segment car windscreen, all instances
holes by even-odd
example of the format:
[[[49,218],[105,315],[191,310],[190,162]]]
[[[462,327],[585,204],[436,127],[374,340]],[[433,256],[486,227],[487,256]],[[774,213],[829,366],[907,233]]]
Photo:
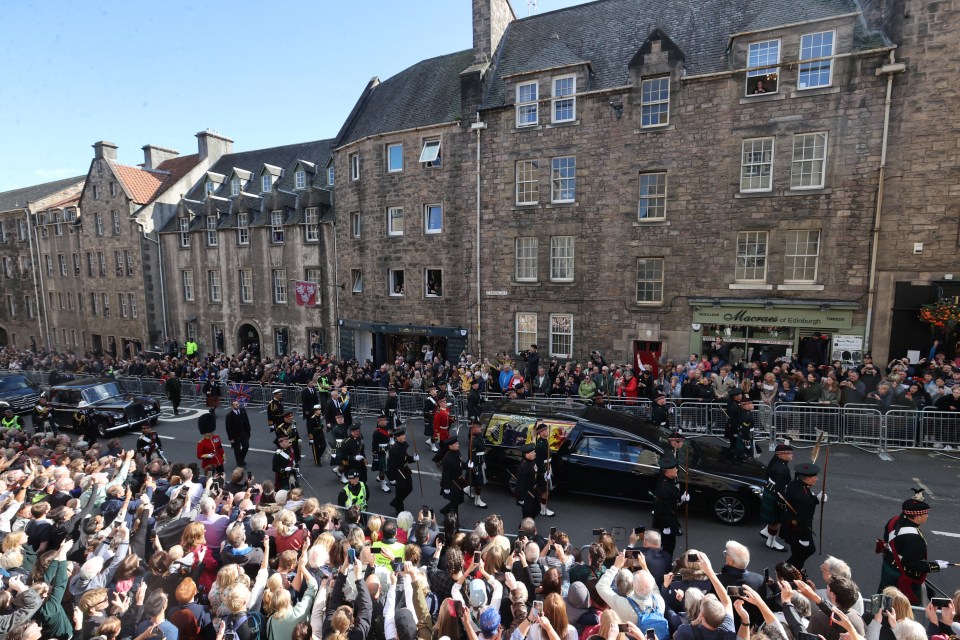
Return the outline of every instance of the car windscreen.
[[[95,403],[110,398],[123,395],[123,391],[119,384],[115,382],[108,382],[85,389],[82,393],[83,399],[89,403]]]
[[[0,377],[0,393],[14,391],[22,390],[30,388],[25,378],[21,376],[7,376],[3,377]]]
[[[539,419],[534,416],[500,413],[496,413],[491,416],[486,428],[485,437],[486,443],[493,446],[512,447],[518,447],[535,440],[535,425],[539,422],[544,422],[549,428],[550,451],[557,451],[566,439],[577,422],[553,419]]]

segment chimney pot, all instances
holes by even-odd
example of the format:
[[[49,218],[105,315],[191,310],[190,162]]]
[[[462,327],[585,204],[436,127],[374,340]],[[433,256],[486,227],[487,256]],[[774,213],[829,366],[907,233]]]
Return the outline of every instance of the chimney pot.
[[[99,159],[116,160],[117,156],[116,152],[118,147],[115,143],[104,141],[100,141],[92,145],[95,150],[95,158]]]
[[[142,148],[144,155],[144,168],[150,170],[156,169],[163,161],[179,156],[179,152],[175,150],[154,145],[147,145]]]
[[[213,162],[223,155],[231,153],[232,149],[233,140],[223,135],[218,132],[207,129],[196,134],[198,141],[198,153],[201,161],[211,157]]]

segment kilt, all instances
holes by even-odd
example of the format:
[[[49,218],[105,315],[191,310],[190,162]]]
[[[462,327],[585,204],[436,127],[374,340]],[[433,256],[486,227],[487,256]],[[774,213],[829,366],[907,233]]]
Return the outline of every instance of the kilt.
[[[765,488],[762,494],[760,512],[760,521],[764,524],[778,524],[782,523],[785,515],[785,507],[776,494]]]
[[[212,394],[208,394],[206,397],[206,406],[213,408],[219,408],[220,404],[220,396]]]

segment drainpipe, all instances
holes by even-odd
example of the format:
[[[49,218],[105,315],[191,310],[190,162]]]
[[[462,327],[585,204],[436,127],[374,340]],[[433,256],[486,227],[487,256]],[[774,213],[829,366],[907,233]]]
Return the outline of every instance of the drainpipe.
[[[906,68],[905,64],[895,62],[895,54],[892,50],[889,55],[889,62],[876,70],[876,76],[886,75],[887,80],[882,137],[881,156],[879,168],[875,214],[873,223],[868,288],[868,294],[866,323],[864,339],[864,352],[869,353],[871,349],[872,327],[876,297],[876,277],[878,249],[882,214],[888,139],[893,81],[894,75],[905,72]]]
[[[333,352],[336,353],[338,358],[343,358],[340,352],[341,336],[341,320],[339,306],[339,292],[340,288],[339,281],[338,251],[337,246],[337,231],[335,221],[329,221],[332,230],[334,247],[334,282],[335,306],[336,345]]]
[[[476,326],[478,361],[482,361],[482,342],[481,321],[482,317],[481,266],[481,202],[480,198],[481,192],[481,132],[487,125],[481,121],[479,111],[476,115],[476,122],[471,125],[471,129],[476,132],[476,191],[475,195],[476,201],[476,233],[475,244],[476,302],[477,309]]]
[[[46,298],[42,295],[38,284],[37,273],[40,267],[39,252],[39,239],[37,243],[37,260],[34,260],[34,254],[33,239],[31,231],[31,214],[28,201],[26,208],[24,207],[26,229],[30,254],[31,270],[35,296],[37,303],[36,307],[38,330],[38,335],[46,335],[46,344],[49,349],[49,329],[47,317]],[[47,331],[44,332],[43,325],[41,321],[41,304],[43,311],[43,322],[47,323]]]
[[[162,246],[159,236],[159,231],[156,232],[156,239],[150,238],[145,229],[145,224],[138,219],[135,219],[136,224],[141,228],[142,236],[144,239],[157,245],[158,256],[159,285],[160,289],[162,313],[163,335],[165,339],[169,334],[168,329],[167,306],[165,294],[164,275]],[[148,330],[147,342],[149,345],[149,332]],[[144,302],[146,306],[146,298]]]

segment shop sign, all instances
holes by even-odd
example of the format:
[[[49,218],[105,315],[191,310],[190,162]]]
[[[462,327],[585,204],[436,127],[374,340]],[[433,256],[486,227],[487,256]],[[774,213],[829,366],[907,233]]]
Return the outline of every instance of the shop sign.
[[[720,307],[705,307],[693,312],[693,322],[705,324],[718,324],[762,326],[804,327],[809,328],[843,329],[852,327],[853,310],[839,310],[760,308],[724,306]]]

